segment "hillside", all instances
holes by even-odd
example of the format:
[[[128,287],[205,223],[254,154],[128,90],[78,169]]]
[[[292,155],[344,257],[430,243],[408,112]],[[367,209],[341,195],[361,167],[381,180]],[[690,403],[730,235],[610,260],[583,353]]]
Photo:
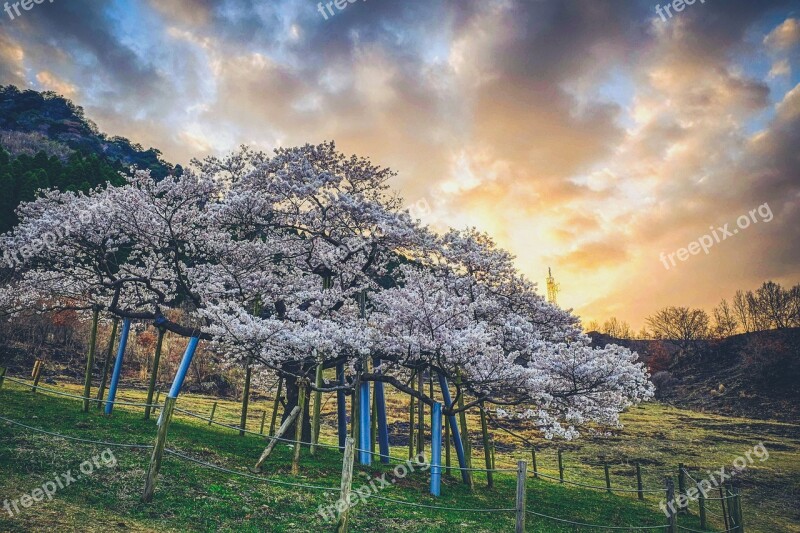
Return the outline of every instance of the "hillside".
[[[690,354],[661,370],[665,352],[673,357],[676,350],[667,342],[652,340],[636,340],[618,339],[596,332],[590,333],[594,345],[618,344],[637,351],[645,362],[654,368],[654,381],[658,387],[657,396],[660,400],[685,408],[722,414],[789,421],[800,420],[800,327],[740,334],[722,340],[698,341]]]
[[[181,172],[180,166],[174,167],[163,160],[159,151],[153,148],[147,150],[123,137],[110,137],[99,131],[96,125],[84,115],[83,109],[64,98],[53,93],[19,89],[13,86],[0,86],[0,189],[4,193],[0,201],[0,232],[9,231],[17,221],[13,211],[20,202],[33,200],[36,189],[53,187],[63,190],[85,191],[106,183],[119,184],[123,182],[119,174],[133,166],[149,170],[156,179]]]

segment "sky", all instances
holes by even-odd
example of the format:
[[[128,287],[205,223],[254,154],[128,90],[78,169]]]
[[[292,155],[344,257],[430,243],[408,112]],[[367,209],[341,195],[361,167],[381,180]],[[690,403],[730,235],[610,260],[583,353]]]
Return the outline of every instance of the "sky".
[[[739,289],[754,289],[768,278],[792,286],[800,281],[800,0],[698,0],[677,10],[664,0],[358,0],[325,6],[312,0],[45,0],[27,10],[0,12],[0,84],[54,91],[75,101],[104,132],[160,149],[169,162],[185,164],[193,157],[226,153],[245,143],[264,150],[334,140],[344,153],[365,156],[398,172],[392,184],[415,214],[437,229],[478,227],[516,255],[519,269],[543,288],[549,266],[560,285],[559,303],[589,321],[615,316],[641,328],[647,316],[668,305],[710,308]]]

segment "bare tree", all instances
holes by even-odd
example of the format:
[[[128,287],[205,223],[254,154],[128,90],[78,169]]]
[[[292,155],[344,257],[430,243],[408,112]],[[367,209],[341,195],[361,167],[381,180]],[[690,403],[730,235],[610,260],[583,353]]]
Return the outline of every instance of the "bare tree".
[[[691,352],[696,341],[708,338],[710,321],[709,315],[703,309],[692,309],[685,307],[666,307],[646,319],[655,339],[667,340],[675,344],[680,350],[680,355],[685,355]]]
[[[615,317],[612,317],[605,321],[602,327],[601,332],[612,337],[620,339],[631,339],[635,337],[629,323],[620,320]]]
[[[736,291],[733,301],[733,311],[739,324],[744,332],[747,333],[754,331],[754,327],[747,296],[741,289]]]
[[[728,304],[727,300],[723,299],[722,300],[719,305],[713,309],[714,323],[714,333],[716,337],[723,338],[734,335],[738,329],[738,323],[733,308]]]

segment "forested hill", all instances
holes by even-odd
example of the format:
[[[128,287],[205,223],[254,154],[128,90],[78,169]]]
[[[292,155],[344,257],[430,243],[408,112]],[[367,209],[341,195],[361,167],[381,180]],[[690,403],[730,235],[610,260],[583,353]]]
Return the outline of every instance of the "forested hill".
[[[33,200],[36,189],[53,187],[63,190],[86,190],[108,182],[117,185],[123,181],[118,172],[128,170],[132,165],[150,170],[155,179],[182,172],[180,166],[175,167],[163,160],[159,151],[152,148],[147,150],[123,137],[110,137],[99,131],[96,125],[84,115],[83,109],[55,93],[19,89],[13,86],[0,86],[0,233],[8,231],[17,221],[14,211],[19,202]]]

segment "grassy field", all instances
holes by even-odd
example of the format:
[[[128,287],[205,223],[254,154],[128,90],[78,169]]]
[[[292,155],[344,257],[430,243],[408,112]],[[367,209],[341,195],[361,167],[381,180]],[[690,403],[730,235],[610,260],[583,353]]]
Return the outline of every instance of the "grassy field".
[[[112,448],[117,466],[100,469],[58,492],[51,501],[35,504],[12,518],[0,512],[0,531],[23,531],[57,529],[151,531],[320,531],[333,529],[317,512],[319,507],[336,501],[341,469],[341,455],[336,449],[322,449],[314,459],[303,449],[300,476],[290,476],[292,446],[281,443],[265,465],[264,479],[334,489],[329,491],[277,484],[210,469],[174,456],[166,456],[153,504],[139,502],[150,451]],[[631,460],[642,462],[645,488],[662,488],[664,475],[673,471],[680,460],[696,472],[728,464],[762,440],[770,453],[769,461],[754,463],[743,476],[743,505],[747,531],[799,531],[797,502],[800,475],[800,427],[706,415],[650,404],[625,414],[626,427],[613,435],[587,438],[575,443],[563,444],[567,481],[604,485],[603,470],[598,458],[604,453],[611,464],[612,487],[635,489]],[[352,510],[352,531],[513,531],[514,512],[443,511],[385,501],[382,497],[423,505],[476,509],[506,509],[514,507],[514,473],[495,473],[495,488],[487,490],[484,473],[476,473],[476,491],[470,492],[455,474],[444,477],[441,499],[427,496],[427,473],[415,472]],[[112,442],[152,444],[155,434],[155,422],[142,420],[142,408],[117,406],[113,417],[104,417],[93,408],[89,414],[81,413],[79,400],[35,393],[7,380],[0,392],[0,415],[34,427],[71,436]],[[104,445],[78,444],[0,421],[0,499],[21,497],[60,473],[79,470],[79,464],[106,449]],[[649,493],[643,503],[632,493],[612,494],[542,479],[528,480],[528,510],[579,522],[612,526],[646,526],[665,523],[657,507],[662,495]],[[246,472],[264,447],[264,439],[253,435],[241,437],[234,431],[179,414],[171,425],[167,446],[191,457],[238,472]],[[512,468],[518,458],[530,459],[530,453],[504,432],[494,431],[498,468]],[[388,396],[393,443],[403,444],[408,408],[400,395]],[[528,531],[555,532],[592,531],[597,529],[563,524],[530,515]],[[557,476],[554,444],[541,442],[537,458],[542,474]],[[207,415],[215,399],[187,394],[178,401],[180,408]],[[220,400],[214,420],[238,425],[239,405]],[[323,442],[335,443],[334,401],[324,405]],[[272,404],[265,398],[252,404],[247,428],[258,432],[263,413]],[[369,468],[357,467],[354,488],[392,469],[378,465]],[[117,399],[143,401],[141,390],[123,389]],[[474,467],[482,466],[478,435],[473,436]],[[697,530],[696,509],[679,523]],[[407,457],[407,445],[392,447],[393,457]],[[78,385],[62,385],[57,389],[79,394]],[[719,519],[712,522],[716,531],[724,529]],[[478,429],[477,419],[471,419],[472,429]]]

